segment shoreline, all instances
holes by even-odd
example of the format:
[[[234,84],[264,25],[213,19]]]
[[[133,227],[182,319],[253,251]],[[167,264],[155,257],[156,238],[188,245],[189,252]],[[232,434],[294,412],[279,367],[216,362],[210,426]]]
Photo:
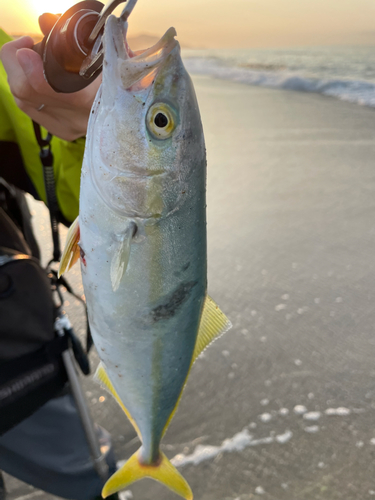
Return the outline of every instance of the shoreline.
[[[341,58],[333,52],[330,59],[325,55],[323,70],[315,63],[309,62],[308,55],[318,57],[320,51],[316,48],[301,55],[293,55],[301,58],[299,69],[294,68],[295,61],[288,51],[274,50],[264,51],[261,55],[255,50],[242,50],[220,53],[206,51],[202,54],[192,51],[183,52],[183,59],[188,71],[192,74],[210,76],[224,80],[272,89],[281,89],[326,95],[344,101],[375,108],[375,73],[367,72],[363,67],[364,63],[371,66],[372,54],[368,54],[366,59],[362,53],[358,65],[362,70],[353,65],[352,54],[348,53],[348,67],[343,71],[342,62],[343,54],[340,54]],[[324,64],[337,65],[335,70],[324,70]],[[254,62],[247,62],[250,58]],[[364,50],[370,50],[366,46]]]
[[[373,104],[369,104],[343,98],[338,96],[332,95],[310,90],[297,89],[291,88],[286,88],[268,85],[257,84],[253,83],[248,83],[244,81],[237,81],[216,76],[208,74],[200,74],[190,73],[190,75],[193,79],[202,77],[203,78],[208,78],[214,80],[218,80],[224,82],[232,83],[247,87],[263,88],[263,89],[279,91],[294,92],[300,94],[316,95],[331,100],[340,101],[338,102],[353,104],[360,107],[364,108],[375,109],[375,99]],[[374,100],[375,98],[375,82],[374,84]]]

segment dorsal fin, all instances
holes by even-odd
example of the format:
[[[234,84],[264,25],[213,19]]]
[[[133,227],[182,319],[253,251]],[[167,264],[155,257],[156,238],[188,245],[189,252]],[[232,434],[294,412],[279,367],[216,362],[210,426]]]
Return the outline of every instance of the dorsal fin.
[[[204,304],[199,328],[194,352],[193,357],[193,361],[216,339],[228,331],[232,326],[230,321],[220,309],[216,303],[207,295]]]
[[[211,343],[229,330],[232,326],[231,322],[224,314],[213,300],[207,295],[203,307],[197,338],[189,371],[190,372],[191,367],[197,358]],[[183,391],[181,391],[179,398],[163,430],[163,436],[166,431],[179,405]]]

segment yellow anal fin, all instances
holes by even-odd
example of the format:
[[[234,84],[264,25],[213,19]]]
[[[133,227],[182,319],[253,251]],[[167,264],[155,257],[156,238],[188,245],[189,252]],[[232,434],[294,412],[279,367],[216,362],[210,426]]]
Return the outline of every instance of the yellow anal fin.
[[[79,217],[77,217],[70,227],[68,231],[64,250],[62,255],[58,272],[58,277],[59,277],[71,268],[76,262],[80,256],[80,249],[78,244],[80,239]]]
[[[104,486],[102,493],[103,498],[115,493],[125,488],[131,484],[143,478],[151,478],[163,484],[174,492],[187,500],[192,500],[193,496],[192,492],[187,482],[161,451],[160,454],[160,461],[155,465],[143,465],[138,461],[139,451],[136,451],[130,458],[116,473],[111,476]]]
[[[109,378],[107,373],[102,362],[100,362],[97,368],[96,372],[94,376],[94,380],[105,387],[105,388],[114,398],[120,406],[132,424],[137,433],[139,438],[141,439],[141,435],[139,431],[138,427],[131,415],[121,400]]]
[[[199,355],[208,347],[210,343],[228,331],[232,326],[230,321],[211,298],[207,294],[204,304],[199,328],[195,347],[193,355],[193,363]]]

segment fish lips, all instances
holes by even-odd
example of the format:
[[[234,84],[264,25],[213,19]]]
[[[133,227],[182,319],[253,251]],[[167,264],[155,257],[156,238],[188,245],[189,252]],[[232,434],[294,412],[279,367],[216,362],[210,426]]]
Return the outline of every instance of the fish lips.
[[[123,89],[133,91],[146,89],[151,86],[157,74],[160,67],[164,65],[169,55],[174,51],[178,56],[180,53],[180,48],[179,43],[175,40],[176,32],[174,28],[170,28],[158,42],[153,46],[147,49],[133,52],[129,46],[127,40],[128,23],[112,15],[108,19],[106,24],[104,44],[105,51],[103,73],[103,83],[109,80],[114,84],[114,79]]]

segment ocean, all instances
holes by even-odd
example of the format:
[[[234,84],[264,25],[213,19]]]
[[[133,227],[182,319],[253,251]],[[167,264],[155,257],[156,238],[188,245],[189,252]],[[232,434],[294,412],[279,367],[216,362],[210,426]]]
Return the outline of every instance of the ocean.
[[[184,49],[182,53],[187,70],[192,74],[202,74],[246,84],[308,92],[313,92],[367,106],[375,107],[375,46],[332,46],[328,47],[268,49]]]

